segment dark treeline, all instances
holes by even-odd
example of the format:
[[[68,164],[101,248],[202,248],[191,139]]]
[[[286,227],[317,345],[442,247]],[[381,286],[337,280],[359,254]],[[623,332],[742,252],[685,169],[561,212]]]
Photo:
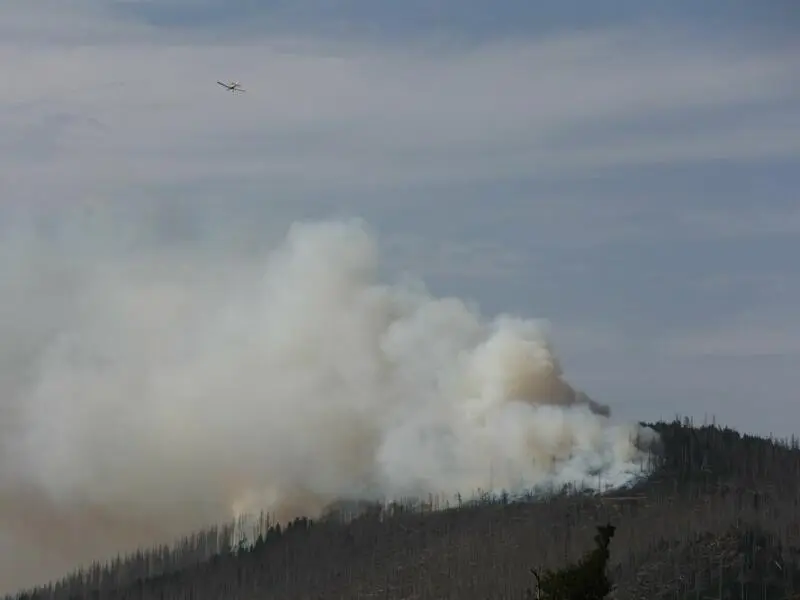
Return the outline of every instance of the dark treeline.
[[[431,502],[382,506],[361,505],[349,513],[339,509],[317,520],[299,519],[283,525],[264,518],[250,529],[248,542],[235,547],[233,524],[201,531],[170,547],[154,548],[79,571],[60,581],[15,597],[26,600],[129,599],[245,600],[252,598],[318,599],[393,598],[523,599],[536,584],[533,573],[547,572],[581,560],[596,544],[597,525],[609,523],[616,527],[607,567],[613,588],[609,597],[634,600],[660,598],[690,599],[719,598],[762,600],[790,598],[800,589],[800,452],[797,439],[779,441],[745,435],[712,425],[699,427],[679,421],[649,424],[662,435],[662,448],[654,457],[654,475],[631,488],[601,495],[566,489],[546,497],[513,501],[502,497],[444,507]]]

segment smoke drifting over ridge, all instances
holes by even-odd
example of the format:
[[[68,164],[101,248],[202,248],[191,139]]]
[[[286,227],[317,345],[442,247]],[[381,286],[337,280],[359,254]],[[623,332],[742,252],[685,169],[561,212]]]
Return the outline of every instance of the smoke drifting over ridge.
[[[0,312],[0,552],[0,592],[58,576],[80,562],[160,541],[233,516],[234,512],[268,509],[285,518],[317,512],[333,500],[497,489],[518,490],[538,483],[579,481],[624,484],[641,471],[640,464],[655,432],[610,422],[607,409],[566,383],[538,322],[506,316],[488,320],[458,298],[433,298],[420,283],[380,284],[376,241],[360,221],[295,224],[281,245],[262,262],[206,263],[202,255],[129,253],[126,259],[77,253],[63,257],[56,242],[43,251],[28,239],[5,237],[0,267],[6,311]]]

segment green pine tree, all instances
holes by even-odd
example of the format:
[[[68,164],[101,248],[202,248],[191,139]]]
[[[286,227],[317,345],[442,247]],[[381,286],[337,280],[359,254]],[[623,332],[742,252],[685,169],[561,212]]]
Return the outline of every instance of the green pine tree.
[[[538,600],[602,600],[612,591],[612,585],[607,576],[606,567],[609,557],[609,552],[608,548],[615,531],[615,526],[609,525],[597,527],[598,533],[594,538],[597,545],[595,549],[588,553],[577,563],[556,571],[547,571],[541,574],[531,569],[537,580],[538,592]]]

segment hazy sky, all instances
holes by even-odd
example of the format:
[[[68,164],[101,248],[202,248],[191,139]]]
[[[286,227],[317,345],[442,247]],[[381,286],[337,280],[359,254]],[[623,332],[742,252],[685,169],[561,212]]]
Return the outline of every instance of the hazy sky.
[[[182,245],[211,255],[273,243],[293,220],[361,216],[380,232],[388,274],[406,269],[422,276],[434,292],[472,298],[487,312],[507,311],[548,320],[568,379],[622,415],[642,419],[706,413],[740,428],[788,435],[800,420],[800,87],[800,11],[793,1],[665,1],[359,0],[73,0],[7,0],[0,5],[0,243],[6,255],[22,230],[61,239],[60,252],[110,252],[124,248],[132,229],[153,252]],[[233,96],[215,84],[216,79],[240,80],[248,93]]]

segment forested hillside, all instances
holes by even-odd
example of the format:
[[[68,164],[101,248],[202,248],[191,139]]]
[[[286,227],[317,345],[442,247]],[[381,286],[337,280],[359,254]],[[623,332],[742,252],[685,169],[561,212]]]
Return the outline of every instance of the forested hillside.
[[[264,518],[254,529],[255,543],[231,549],[232,525],[196,533],[171,548],[157,548],[95,566],[40,589],[18,596],[27,599],[239,599],[384,598],[523,599],[537,587],[533,571],[557,569],[576,561],[593,548],[597,527],[609,523],[615,526],[607,572],[613,586],[610,597],[622,599],[684,598],[789,599],[800,587],[800,451],[797,440],[777,441],[745,435],[717,426],[692,427],[688,422],[650,424],[662,434],[662,451],[654,457],[655,473],[631,489],[600,495],[567,489],[546,498],[511,501],[507,498],[486,499],[482,502],[437,506],[435,500],[378,507],[362,507],[357,515],[335,512],[315,521],[303,518],[282,526]]]

